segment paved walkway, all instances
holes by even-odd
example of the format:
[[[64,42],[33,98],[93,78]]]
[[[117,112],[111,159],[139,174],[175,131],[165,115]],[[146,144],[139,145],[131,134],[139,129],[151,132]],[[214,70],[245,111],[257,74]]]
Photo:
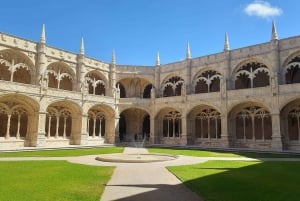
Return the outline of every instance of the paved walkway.
[[[238,157],[201,157],[179,156],[178,159],[169,161],[148,163],[121,163],[103,162],[95,160],[96,155],[88,155],[90,156],[70,157],[15,157],[7,158],[9,157],[0,158],[0,161],[12,161],[21,160],[25,161],[34,160],[66,160],[73,163],[77,163],[89,165],[104,166],[116,166],[113,176],[106,186],[105,190],[100,201],[154,201],[158,200],[169,201],[181,201],[185,200],[192,201],[199,201],[203,200],[190,190],[177,178],[166,169],[166,166],[173,166],[199,163],[211,160],[248,160],[255,161],[253,160],[274,161],[300,161],[300,158],[271,158],[257,159]],[[124,149],[124,153],[128,154],[133,153],[147,153],[147,150],[142,148],[132,148],[128,147]]]
[[[176,161],[168,161],[166,162],[144,163],[122,163],[117,166],[111,179],[108,183],[102,196],[101,201],[153,201],[157,200],[170,201],[181,201],[185,200],[192,201],[202,201],[196,194],[191,191],[177,178],[166,169],[165,166]],[[128,154],[133,153],[147,153],[146,149],[125,148],[124,153]],[[203,160],[199,160],[195,161],[189,161],[195,163],[199,162],[203,162]],[[182,159],[182,163],[187,161],[183,160]]]

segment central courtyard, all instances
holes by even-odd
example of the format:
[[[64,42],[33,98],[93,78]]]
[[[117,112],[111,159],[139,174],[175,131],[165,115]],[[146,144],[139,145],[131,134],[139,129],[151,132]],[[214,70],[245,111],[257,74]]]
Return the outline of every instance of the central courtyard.
[[[76,149],[42,150],[15,152],[0,152],[0,165],[1,187],[0,200],[28,201],[33,200],[89,201],[93,200],[110,201],[117,200],[121,201],[150,200],[187,200],[191,201],[206,200],[215,201],[266,200],[285,201],[287,196],[291,200],[298,200],[300,196],[298,189],[300,182],[297,170],[300,166],[300,156],[293,154],[250,153],[244,152],[237,153],[199,150],[184,148],[151,148],[121,147],[81,148]],[[138,163],[126,163],[102,162],[94,159],[100,155],[113,153],[134,154],[165,154],[179,156],[174,160],[162,162]],[[257,189],[254,194],[252,189]]]

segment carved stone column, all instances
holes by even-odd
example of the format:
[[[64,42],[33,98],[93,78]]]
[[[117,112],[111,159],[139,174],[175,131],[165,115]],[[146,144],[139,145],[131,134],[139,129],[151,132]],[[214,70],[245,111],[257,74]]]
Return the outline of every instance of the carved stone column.
[[[46,145],[45,137],[46,133],[45,131],[46,121],[46,114],[48,114],[44,111],[39,111],[38,128],[37,139],[36,146],[38,147],[42,147]]]
[[[230,147],[230,138],[228,134],[228,121],[227,114],[222,114],[221,117],[221,142],[222,140],[221,146],[226,148],[229,147]]]
[[[83,145],[87,145],[88,143],[88,134],[87,129],[88,119],[88,115],[86,114],[82,114],[82,120],[81,135],[81,139],[80,144]]]
[[[120,142],[119,135],[119,122],[120,118],[121,117],[117,116],[113,119],[115,121],[111,123],[113,124],[111,125],[114,125],[114,130],[112,130],[112,133],[114,133],[114,138],[112,136],[111,138],[111,142],[109,143],[115,143]],[[115,140],[113,141],[112,141],[113,139]]]
[[[181,121],[181,131],[182,129],[181,134],[181,145],[187,145],[187,120],[186,116],[182,116]]]
[[[281,151],[283,148],[282,138],[280,130],[280,114],[278,113],[273,113],[271,117],[272,121],[272,146],[271,148],[272,150]]]
[[[8,114],[7,126],[6,124],[7,128],[5,138],[5,139],[9,139],[10,137],[10,126],[11,122],[10,124],[11,120],[11,114]]]

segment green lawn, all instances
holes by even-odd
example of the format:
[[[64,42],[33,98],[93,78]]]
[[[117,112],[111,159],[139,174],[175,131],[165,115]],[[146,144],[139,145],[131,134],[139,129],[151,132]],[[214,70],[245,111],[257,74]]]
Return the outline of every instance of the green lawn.
[[[278,154],[260,153],[240,152],[240,153],[216,151],[206,151],[202,150],[186,149],[166,148],[148,148],[148,151],[152,153],[162,153],[178,155],[183,155],[199,157],[241,157],[260,158],[300,158],[300,155],[294,154]]]
[[[72,164],[65,161],[16,161],[14,162],[0,162],[0,200],[7,201],[85,201],[99,201],[101,195],[104,189],[105,185],[111,177],[114,167],[97,167],[78,164]]]
[[[300,176],[299,172],[300,168],[300,162],[257,162],[235,161],[209,161],[205,163],[193,165],[174,167],[168,167],[168,169],[187,185],[191,189],[202,197],[207,201],[288,201],[298,201],[300,198]]]
[[[31,151],[10,152],[0,152],[0,157],[63,157],[74,156],[93,155],[99,154],[114,153],[119,153],[123,152],[124,148],[122,147],[105,147],[101,148],[91,148],[71,149],[65,149],[51,150]]]

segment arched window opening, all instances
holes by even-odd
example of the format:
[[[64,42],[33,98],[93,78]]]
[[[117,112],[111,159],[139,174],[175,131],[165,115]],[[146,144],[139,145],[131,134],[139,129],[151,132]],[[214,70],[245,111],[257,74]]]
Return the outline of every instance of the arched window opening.
[[[195,92],[196,94],[200,93],[204,93],[215,92],[220,91],[220,80],[221,76],[220,73],[219,73],[215,71],[208,71],[204,72],[200,75],[197,78],[194,82],[195,87],[194,85]]]
[[[297,56],[289,62],[287,66],[285,68],[286,72],[285,75],[286,84],[300,83],[300,56]]]
[[[18,139],[25,139],[26,135],[27,135],[28,119],[28,114],[26,110],[22,106],[17,104],[13,102],[9,102],[9,106],[5,103],[1,103],[0,108],[0,137],[4,137],[5,139],[9,139],[12,137]]]
[[[176,111],[172,111],[165,115],[163,119],[163,137],[171,138],[180,137],[181,137],[182,130],[181,126],[181,115],[180,113]]]
[[[116,85],[116,87],[120,89],[120,98],[126,98],[126,92],[124,86],[123,87],[122,83],[118,82]]]
[[[162,87],[162,93],[163,97],[178,96],[182,95],[181,94],[182,87],[184,83],[184,80],[182,78],[178,77],[173,77],[171,78],[165,82],[164,83]]]
[[[199,138],[203,138],[216,139],[221,138],[221,122],[220,113],[215,110],[215,109],[210,108],[208,109],[204,109],[199,113],[196,115],[195,122],[195,127],[196,137]]]
[[[236,137],[237,139],[246,140],[267,140],[271,139],[272,135],[272,128],[271,117],[270,113],[263,108],[255,106],[251,106],[249,107],[244,108],[237,114],[236,119]]]
[[[15,70],[17,71],[14,72],[13,79],[14,82],[22,83],[26,84],[30,84],[31,77],[30,75],[30,71],[25,67],[21,67]]]
[[[3,80],[20,83],[29,84],[31,83],[31,66],[33,65],[30,60],[24,54],[17,51],[11,50],[4,50],[0,55],[1,56],[0,61],[0,79]]]
[[[103,112],[98,110],[92,110],[88,112],[88,120],[87,125],[88,125],[87,129],[90,137],[95,138],[95,137],[99,137],[101,138],[105,136],[105,116]]]
[[[119,121],[119,133],[123,136],[125,137],[126,131],[126,121],[123,115],[121,113]]]
[[[48,107],[47,111],[46,122],[46,127],[45,125],[46,131],[46,137],[49,138],[53,138],[51,137],[58,138],[63,138],[65,139],[71,137],[72,119],[71,112],[66,109],[66,108],[56,106],[54,107]]]
[[[73,88],[72,79],[72,75],[66,67],[57,64],[53,64],[47,69],[48,81],[48,87],[66,90],[70,90],[70,92]]]
[[[89,73],[85,78],[88,84],[89,88],[89,94],[98,95],[105,95],[105,83],[101,78],[101,77],[94,73]]]
[[[7,66],[5,62],[0,60],[0,80],[10,81],[10,76],[11,78],[10,74],[11,74],[9,70],[9,66]]]
[[[289,140],[300,140],[300,106],[296,106],[298,107],[294,107],[288,114],[288,136]]]
[[[144,89],[143,96],[143,98],[151,98],[151,90],[153,87],[153,85],[152,84],[148,84]]]
[[[240,68],[235,75],[235,89],[239,89],[252,88],[268,86],[270,83],[270,72],[266,65],[265,65],[261,63],[251,62],[253,63],[248,63],[240,67]]]

